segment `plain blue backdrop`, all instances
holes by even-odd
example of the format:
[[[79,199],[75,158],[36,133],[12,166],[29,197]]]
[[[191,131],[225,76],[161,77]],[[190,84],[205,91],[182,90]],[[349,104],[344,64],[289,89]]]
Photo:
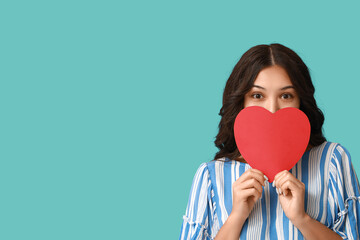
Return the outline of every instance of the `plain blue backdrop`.
[[[349,150],[356,172],[360,175],[360,150],[358,146],[359,122],[358,108],[360,36],[358,29],[360,21],[359,1],[248,1],[226,2],[204,1],[34,1],[0,2],[0,130],[0,227],[0,239],[178,239],[193,177],[200,164],[212,159],[217,150],[213,142],[217,133],[224,86],[234,66],[245,51],[257,44],[282,43],[297,52],[310,69],[316,91],[316,101],[325,114],[324,134],[329,141],[339,142]]]

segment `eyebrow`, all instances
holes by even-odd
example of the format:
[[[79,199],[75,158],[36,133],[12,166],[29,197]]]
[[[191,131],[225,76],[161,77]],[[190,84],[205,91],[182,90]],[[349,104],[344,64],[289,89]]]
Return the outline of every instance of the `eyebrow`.
[[[291,84],[290,86],[286,86],[280,89],[281,90],[285,90],[291,88],[295,89],[294,88]],[[265,90],[267,90],[265,88],[258,85],[253,85],[253,87],[259,88]]]

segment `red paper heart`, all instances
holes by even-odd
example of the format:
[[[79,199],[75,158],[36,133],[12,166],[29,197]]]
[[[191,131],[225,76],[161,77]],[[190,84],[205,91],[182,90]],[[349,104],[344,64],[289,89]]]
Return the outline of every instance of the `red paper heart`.
[[[284,170],[289,170],[300,160],[308,145],[311,127],[308,119],[305,113],[296,108],[289,107],[278,110],[274,114],[262,107],[256,106],[251,106],[240,111],[235,120],[234,127],[234,135],[237,146],[240,152],[249,165],[253,168],[261,171],[269,178],[269,182],[273,181],[276,174]]]

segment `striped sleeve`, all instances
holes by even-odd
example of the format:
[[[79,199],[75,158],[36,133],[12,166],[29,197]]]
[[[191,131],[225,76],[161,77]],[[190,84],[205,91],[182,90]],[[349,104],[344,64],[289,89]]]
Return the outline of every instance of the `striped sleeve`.
[[[356,173],[352,164],[349,152],[342,145],[337,145],[331,157],[331,160],[329,168],[329,192],[328,217],[329,227],[344,239],[359,239],[360,221],[360,193],[359,182]]]
[[[211,212],[213,208],[212,206],[211,193],[211,182],[208,168],[206,163],[202,163],[198,169],[193,179],[186,210],[181,228],[179,240],[188,240],[211,239],[211,218],[212,214]]]

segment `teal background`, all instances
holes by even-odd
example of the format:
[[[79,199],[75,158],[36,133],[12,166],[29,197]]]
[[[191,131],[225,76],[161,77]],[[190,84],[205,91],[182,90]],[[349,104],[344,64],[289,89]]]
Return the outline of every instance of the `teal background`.
[[[217,150],[213,142],[217,134],[223,89],[234,66],[244,52],[256,44],[279,42],[291,48],[299,54],[310,69],[316,90],[316,99],[325,116],[324,132],[329,141],[339,142],[350,151],[356,171],[360,175],[360,150],[358,146],[359,120],[358,110],[360,35],[358,30],[360,17],[358,1],[303,1],[299,2],[287,1],[216,2],[212,1],[34,1],[0,1],[0,147],[0,239],[178,239],[193,176],[201,163],[212,159]]]

